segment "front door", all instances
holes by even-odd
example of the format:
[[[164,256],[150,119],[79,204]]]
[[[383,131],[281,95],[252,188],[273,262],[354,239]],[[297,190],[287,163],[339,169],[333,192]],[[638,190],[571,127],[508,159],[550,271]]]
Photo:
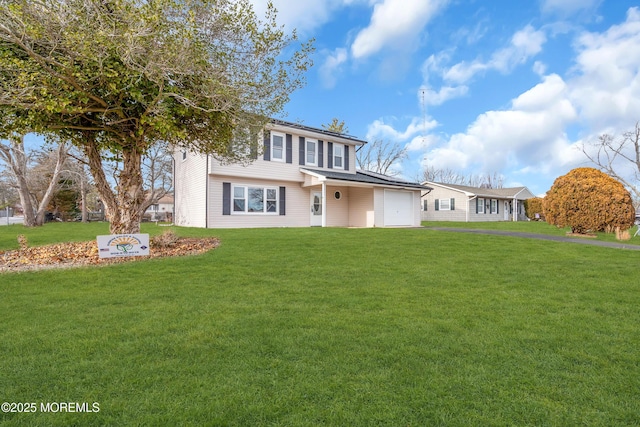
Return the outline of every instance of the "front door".
[[[310,226],[322,226],[322,192],[312,191],[311,194],[311,215]]]
[[[505,201],[504,204],[504,220],[507,221],[509,220],[509,205],[507,201]]]

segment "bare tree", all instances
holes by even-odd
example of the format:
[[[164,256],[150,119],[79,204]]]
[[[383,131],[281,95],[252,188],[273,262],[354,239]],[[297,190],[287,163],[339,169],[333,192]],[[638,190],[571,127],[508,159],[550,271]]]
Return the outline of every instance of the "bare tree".
[[[6,164],[11,176],[15,181],[15,185],[18,192],[24,216],[24,225],[29,227],[43,225],[45,218],[45,213],[48,205],[55,192],[59,177],[67,157],[67,145],[62,143],[54,150],[39,153],[40,159],[39,164],[35,166],[36,170],[31,180],[29,179],[30,171],[30,164],[29,157],[25,150],[24,135],[14,134],[9,135],[9,141],[0,143],[0,157]],[[36,192],[36,188],[41,189],[40,195]]]
[[[151,147],[142,157],[143,167],[143,177],[146,188],[148,192],[147,199],[143,205],[144,211],[153,204],[157,203],[162,197],[171,192],[173,183],[173,175],[171,148],[167,142],[163,141],[159,141]]]
[[[396,165],[407,157],[407,149],[400,146],[400,144],[382,140],[377,140],[367,144],[359,149],[356,154],[356,158],[357,164],[360,169],[393,176],[400,173],[397,171],[393,170],[392,166]]]
[[[621,182],[631,193],[635,202],[636,209],[640,209],[640,122],[637,122],[633,131],[624,132],[619,138],[608,134],[603,134],[599,136],[597,141],[582,144],[581,149],[588,159],[602,171]]]
[[[465,175],[450,168],[440,169],[431,166],[424,169],[422,176],[417,180],[422,181],[436,182],[448,184],[461,185],[472,187],[485,188],[494,188],[496,189],[503,188],[504,182],[504,176],[496,172],[481,174],[471,174]]]

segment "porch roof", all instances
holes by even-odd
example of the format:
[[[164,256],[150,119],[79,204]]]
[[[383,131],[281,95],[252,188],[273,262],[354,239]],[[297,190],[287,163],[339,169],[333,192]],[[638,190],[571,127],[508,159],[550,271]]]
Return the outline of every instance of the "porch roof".
[[[362,184],[368,184],[378,186],[395,187],[409,189],[416,189],[429,191],[433,188],[421,184],[407,181],[398,178],[363,170],[357,170],[355,174],[351,173],[301,168],[301,172],[305,173],[325,181],[333,181],[350,182]]]

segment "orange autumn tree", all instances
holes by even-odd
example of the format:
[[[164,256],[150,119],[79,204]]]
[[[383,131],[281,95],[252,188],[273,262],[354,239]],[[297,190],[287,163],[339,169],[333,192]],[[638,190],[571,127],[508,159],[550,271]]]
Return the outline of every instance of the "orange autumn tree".
[[[633,226],[635,218],[635,211],[629,191],[618,181],[604,173],[594,168],[576,168],[565,175],[557,178],[544,199],[543,203],[545,218],[548,223],[561,227],[570,226],[573,233],[583,234],[588,232],[603,231],[611,232],[617,228],[621,230],[626,230]]]

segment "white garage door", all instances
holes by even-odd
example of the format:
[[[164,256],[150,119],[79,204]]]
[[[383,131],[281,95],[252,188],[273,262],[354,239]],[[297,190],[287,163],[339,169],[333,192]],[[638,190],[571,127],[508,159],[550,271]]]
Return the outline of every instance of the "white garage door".
[[[385,190],[384,199],[384,222],[385,226],[412,226],[414,221],[413,202],[413,197],[411,192],[403,191]]]

